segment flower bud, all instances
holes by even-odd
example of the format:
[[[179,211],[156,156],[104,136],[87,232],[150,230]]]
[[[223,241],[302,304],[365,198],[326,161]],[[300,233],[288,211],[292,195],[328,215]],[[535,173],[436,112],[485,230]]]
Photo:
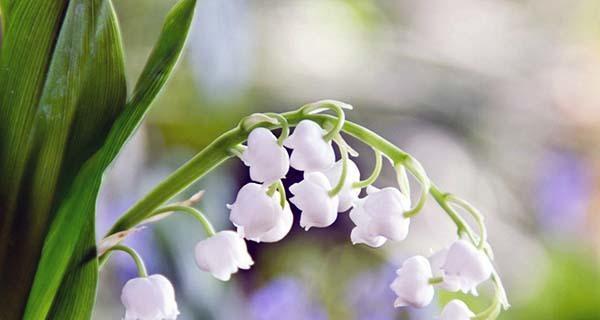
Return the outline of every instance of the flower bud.
[[[492,267],[491,263],[483,251],[477,249],[469,242],[465,240],[458,240],[452,244],[448,250],[445,261],[442,267],[444,274],[444,288],[455,288],[455,291],[460,290],[465,293],[470,292],[475,295],[477,295],[476,287],[491,276],[492,271]]]
[[[468,307],[464,302],[460,300],[455,299],[446,304],[439,318],[441,320],[468,320],[475,316],[475,315]]]
[[[231,274],[236,273],[240,269],[248,269],[254,263],[247,250],[246,243],[240,235],[232,231],[220,231],[211,237],[198,242],[195,248],[195,254],[196,262],[200,269],[204,271],[209,272],[216,278],[223,281],[229,281]]]
[[[289,157],[285,148],[279,145],[277,139],[270,130],[261,127],[252,130],[248,138],[247,149],[243,152],[242,157],[243,163],[249,167],[250,175],[251,179],[258,182],[269,184],[285,177],[289,169]]]
[[[338,212],[343,212],[349,210],[357,199],[360,192],[360,188],[352,188],[352,184],[360,181],[360,173],[358,167],[352,160],[348,159],[347,162],[347,173],[344,185],[338,195],[339,197]],[[331,167],[323,172],[327,178],[331,186],[336,186],[338,183],[341,177],[343,165],[343,160],[339,160]]]
[[[353,244],[362,243],[375,247],[381,246],[388,239],[396,241],[400,241],[405,239],[408,233],[410,220],[403,215],[410,207],[410,199],[395,188],[390,187],[381,189],[370,187],[367,189],[368,195],[364,198],[355,201],[354,207],[350,213],[350,217],[356,226],[352,231],[351,236]]]
[[[291,135],[284,141],[284,145],[289,148],[293,149],[290,160],[291,166],[296,169],[302,171],[321,171],[327,169],[332,166],[335,160],[335,155],[332,147],[331,142],[327,142],[323,139],[324,131],[317,123],[309,120],[302,120],[297,126]]]
[[[396,271],[397,277],[389,287],[395,292],[398,297],[394,303],[394,307],[398,307],[409,306],[421,308],[426,306],[432,301],[434,294],[434,287],[428,282],[432,275],[431,267],[428,260],[421,256],[415,256],[406,260],[403,264],[401,268]]]
[[[268,196],[265,188],[259,184],[253,183],[248,183],[241,188],[238,193],[235,202],[227,207],[230,209],[230,220],[237,228],[239,233],[245,238],[257,241],[263,235],[276,226],[282,214],[282,208],[281,208],[278,195]]]
[[[295,196],[289,199],[297,207],[302,211],[299,225],[307,230],[313,227],[326,227],[334,223],[337,217],[337,211],[339,200],[338,196],[330,197],[328,193],[331,188],[331,185],[323,173],[317,172],[305,172],[303,181],[294,184],[288,189]]]
[[[167,278],[158,274],[147,277],[142,277],[130,279],[125,285],[122,290],[121,299],[126,311],[124,318],[126,320],[141,320],[176,319],[179,313],[175,297],[175,293],[172,285]]]

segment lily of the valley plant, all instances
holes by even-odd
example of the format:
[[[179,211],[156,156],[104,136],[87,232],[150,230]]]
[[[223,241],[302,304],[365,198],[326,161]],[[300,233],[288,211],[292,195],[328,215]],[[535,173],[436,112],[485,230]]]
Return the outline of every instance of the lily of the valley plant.
[[[295,111],[279,114],[272,113],[254,114],[243,119],[237,127],[227,132],[171,175],[130,209],[117,221],[101,247],[106,249],[100,252],[101,263],[108,259],[108,251],[125,248],[115,244],[141,225],[169,217],[178,211],[193,215],[204,227],[206,238],[197,244],[193,255],[200,270],[208,272],[218,279],[226,281],[240,269],[250,269],[254,264],[244,241],[267,242],[281,241],[289,232],[293,221],[289,201],[301,211],[300,226],[308,231],[312,228],[326,228],[334,223],[339,215],[348,212],[355,226],[348,234],[348,241],[378,248],[389,241],[399,242],[409,237],[410,219],[416,219],[429,194],[433,197],[456,226],[458,239],[430,257],[415,256],[408,259],[397,269],[397,278],[389,285],[398,297],[393,303],[395,307],[425,307],[431,303],[436,289],[477,295],[477,286],[486,281],[492,281],[496,291],[488,309],[476,313],[460,300],[452,300],[441,312],[440,319],[493,319],[508,303],[501,281],[492,264],[492,253],[481,214],[463,199],[441,191],[432,183],[419,163],[409,155],[368,129],[345,120],[344,109],[353,109],[347,104],[330,99],[308,104]],[[230,220],[235,229],[216,232],[206,217],[188,203],[162,204],[227,159],[238,157],[249,169],[252,181],[240,189],[234,202],[227,205]],[[174,303],[171,284],[165,283],[160,294],[148,289],[133,295],[135,288],[152,287],[152,281],[141,282],[154,277],[166,281],[161,275],[147,276],[139,257],[128,247],[139,267],[140,277],[125,286],[122,297],[127,319],[144,319],[173,318],[179,313]],[[374,155],[374,170],[365,176],[350,158],[359,156],[344,140],[344,135],[349,135],[370,146]],[[395,170],[399,186],[380,188],[374,186],[386,159]],[[289,186],[290,196],[286,194],[283,182],[290,167],[304,172],[304,180]],[[420,184],[420,198],[412,205],[408,173]],[[475,232],[458,211],[468,213],[478,222],[479,232]],[[336,160],[334,146],[339,150],[340,159]],[[273,129],[281,129],[279,137],[274,136]],[[147,305],[136,301],[158,301]],[[360,197],[362,188],[366,190],[364,197]]]
[[[326,228],[334,223],[340,214],[348,213],[355,227],[348,231],[348,242],[377,248],[388,242],[399,242],[409,237],[411,220],[417,219],[429,195],[439,204],[441,210],[456,226],[457,240],[429,257],[413,256],[398,266],[397,277],[389,286],[398,297],[389,303],[397,307],[425,307],[432,302],[436,289],[477,295],[480,283],[491,282],[496,291],[485,310],[472,310],[461,300],[450,301],[439,314],[440,319],[495,319],[502,309],[509,306],[501,280],[493,265],[493,257],[482,215],[469,202],[437,188],[416,159],[367,128],[345,120],[345,110],[353,109],[350,105],[330,99],[311,103],[291,112],[254,114],[242,119],[237,126],[223,134],[158,185],[123,214],[99,244],[94,241],[94,206],[103,173],[139,124],[150,104],[170,74],[182,48],[193,13],[195,0],[180,0],[168,15],[161,35],[130,97],[126,97],[120,36],[111,2],[107,0],[36,1],[32,0],[0,0],[3,33],[0,61],[0,135],[2,186],[0,199],[2,238],[0,249],[0,303],[6,319],[89,319],[94,302],[98,272],[116,250],[130,254],[140,276],[130,280],[123,287],[121,298],[124,308],[124,319],[175,319],[179,314],[175,289],[167,278],[159,274],[148,275],[143,260],[136,251],[119,243],[142,225],[178,216],[172,213],[180,212],[196,217],[207,236],[189,254],[200,270],[226,282],[240,269],[257,267],[247,250],[246,241],[275,242],[284,238],[293,226],[292,204],[301,212],[300,226],[308,232],[313,228]],[[229,230],[215,230],[208,219],[193,206],[199,196],[180,203],[166,203],[230,158],[236,158],[248,168],[252,181],[238,191],[236,200],[226,206],[232,226]],[[350,158],[359,156],[345,140],[349,135],[373,150],[373,171],[364,174]],[[376,184],[384,163],[391,165],[397,177],[397,186],[380,188]],[[303,180],[289,186],[290,195],[286,194],[283,183],[290,167],[304,172]],[[411,200],[409,174],[419,184],[419,199]],[[476,230],[465,221],[464,213],[471,215],[478,225]]]

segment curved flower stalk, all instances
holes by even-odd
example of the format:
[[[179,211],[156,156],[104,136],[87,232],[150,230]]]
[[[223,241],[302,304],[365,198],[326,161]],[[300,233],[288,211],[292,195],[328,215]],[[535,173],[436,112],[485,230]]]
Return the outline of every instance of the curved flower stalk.
[[[125,315],[123,319],[128,320],[152,320],[165,319],[169,320],[176,319],[179,314],[178,307],[175,298],[175,292],[173,286],[167,278],[159,274],[155,274],[148,276],[145,265],[137,252],[131,248],[120,245],[116,245],[107,250],[107,252],[117,250],[122,251],[130,255],[136,264],[139,277],[128,280],[122,290],[121,299],[125,309]]]
[[[350,217],[356,225],[349,236],[354,244],[363,243],[373,247],[380,247],[387,241],[401,241],[409,235],[410,219],[416,219],[430,194],[455,225],[458,241],[429,259],[419,256],[407,259],[397,273],[398,277],[390,286],[399,297],[394,304],[398,307],[407,306],[423,307],[432,301],[435,289],[476,293],[476,287],[482,282],[493,281],[496,292],[490,307],[475,315],[462,302],[453,301],[442,312],[443,319],[495,319],[501,309],[510,307],[501,280],[492,265],[493,253],[488,242],[483,216],[467,201],[441,190],[430,180],[421,164],[410,155],[368,129],[345,120],[344,110],[353,107],[335,100],[323,100],[303,106],[295,111],[279,114],[254,114],[243,119],[237,127],[225,133],[172,174],[132,207],[115,223],[108,236],[134,229],[152,217],[165,212],[178,211],[191,212],[202,222],[209,237],[196,246],[196,261],[201,270],[211,272],[217,279],[226,280],[239,269],[249,269],[253,264],[252,258],[248,255],[244,239],[267,242],[281,240],[291,229],[292,216],[282,182],[289,165],[304,172],[304,179],[289,187],[292,195],[289,199],[301,212],[300,226],[307,230],[313,227],[327,227],[335,221],[339,212],[350,210]],[[231,206],[230,220],[238,231],[214,231],[204,216],[188,205],[159,207],[229,158],[238,156],[250,169],[252,179],[260,183],[249,183],[240,190],[237,198]],[[343,135],[349,135],[371,147],[375,154],[373,172],[362,181],[357,167],[348,155],[359,156],[343,139]],[[374,186],[382,169],[384,156],[389,160],[397,175],[398,186],[379,189]],[[420,194],[416,201],[411,201],[408,174],[414,177],[420,188]],[[480,232],[475,232],[458,210],[471,214]],[[339,148],[340,159],[335,159],[333,143]],[[282,128],[280,137],[275,137],[270,130]],[[358,195],[363,188],[367,188],[367,196],[359,199]],[[292,149],[291,158],[282,146]],[[105,253],[100,259],[101,264],[109,257]],[[334,115],[322,114],[328,110]],[[296,127],[290,136],[290,127]]]

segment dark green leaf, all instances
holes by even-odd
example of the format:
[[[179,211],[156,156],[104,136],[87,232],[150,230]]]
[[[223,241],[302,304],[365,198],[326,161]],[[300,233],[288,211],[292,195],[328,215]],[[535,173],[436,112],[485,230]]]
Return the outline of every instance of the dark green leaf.
[[[193,15],[195,0],[181,0],[171,11],[167,17],[159,39],[139,79],[132,96],[125,108],[114,123],[104,144],[84,165],[66,192],[59,206],[57,215],[52,224],[44,245],[42,256],[27,308],[26,319],[42,319],[48,316],[58,319],[74,319],[89,318],[93,304],[96,286],[97,266],[94,238],[93,221],[95,217],[95,201],[101,183],[102,175],[142,120],[149,106],[168,78],[182,50]]]

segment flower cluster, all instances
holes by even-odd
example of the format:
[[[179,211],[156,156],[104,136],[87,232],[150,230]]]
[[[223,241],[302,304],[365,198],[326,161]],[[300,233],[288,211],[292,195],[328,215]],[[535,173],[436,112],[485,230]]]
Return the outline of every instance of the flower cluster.
[[[350,242],[377,248],[389,241],[397,242],[406,239],[409,233],[410,222],[421,209],[428,194],[432,195],[456,225],[459,237],[453,244],[429,257],[415,256],[404,261],[390,287],[397,296],[394,307],[424,307],[432,302],[436,287],[453,292],[460,291],[477,295],[477,286],[491,278],[496,288],[496,295],[491,307],[476,315],[461,301],[454,300],[447,304],[440,315],[441,319],[458,320],[497,314],[501,305],[509,306],[500,280],[491,263],[492,251],[486,239],[486,230],[480,213],[465,201],[450,194],[440,192],[429,180],[423,169],[416,160],[366,129],[355,129],[353,135],[371,146],[375,155],[375,166],[370,176],[363,180],[357,165],[348,156],[359,156],[344,140],[341,134],[345,119],[342,109],[350,106],[334,101],[327,100],[304,106],[296,113],[295,128],[290,136],[287,117],[276,114],[256,114],[245,119],[240,125],[240,131],[248,133],[247,144],[230,146],[229,152],[239,157],[248,168],[252,182],[246,184],[238,191],[235,201],[228,205],[230,221],[236,229],[215,232],[206,218],[189,204],[164,207],[153,212],[149,217],[163,217],[175,211],[183,211],[195,216],[205,227],[208,237],[195,246],[195,259],[198,267],[225,282],[240,269],[249,269],[254,263],[244,241],[275,242],[282,240],[291,230],[293,219],[289,201],[300,211],[300,226],[306,230],[331,226],[341,212],[348,212],[354,227],[349,234]],[[163,276],[151,276],[132,280],[123,289],[123,302],[127,309],[126,318],[139,319],[173,318],[178,314],[172,287]],[[377,188],[373,185],[379,176],[384,156],[390,161],[396,171],[398,187]],[[288,187],[291,195],[288,199],[282,182],[291,167],[303,172],[303,180]],[[421,197],[412,205],[407,171],[420,185]],[[456,210],[460,209],[472,215],[478,224],[481,233],[476,234]],[[324,110],[334,111],[337,117],[314,115]],[[282,128],[280,137],[276,137],[269,128]],[[149,291],[136,298],[134,292]],[[339,152],[339,160],[334,151],[334,142]],[[152,306],[146,305],[144,301],[152,301]],[[362,189],[366,191],[361,198]]]
[[[458,240],[451,245],[449,249],[444,249],[432,255],[429,259],[418,255],[407,259],[397,271],[397,276],[390,287],[398,297],[394,303],[395,307],[411,306],[421,308],[431,303],[434,295],[434,285],[438,285],[443,289],[454,292],[458,291],[467,292],[477,295],[477,286],[492,276],[492,267],[489,260],[482,251],[478,250],[470,243],[464,240]],[[472,313],[463,302],[456,300],[445,307],[442,313],[441,319],[468,319]]]

